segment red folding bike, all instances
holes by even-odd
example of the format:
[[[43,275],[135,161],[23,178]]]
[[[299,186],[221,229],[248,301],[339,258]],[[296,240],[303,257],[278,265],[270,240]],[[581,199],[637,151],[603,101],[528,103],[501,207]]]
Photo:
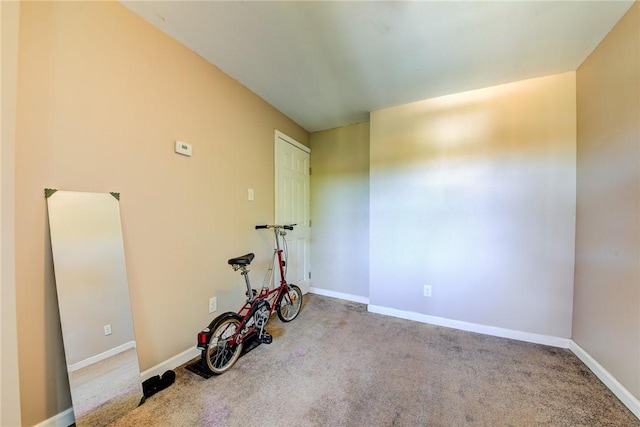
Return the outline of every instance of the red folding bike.
[[[209,373],[217,375],[224,373],[232,367],[241,355],[244,345],[253,342],[268,344],[272,343],[272,336],[264,329],[274,311],[282,322],[289,322],[296,318],[302,306],[302,293],[299,287],[286,283],[287,249],[285,237],[287,230],[292,230],[296,223],[286,225],[256,225],[255,229],[273,229],[275,238],[275,247],[271,263],[261,289],[257,291],[251,287],[249,276],[249,266],[254,257],[253,252],[227,261],[234,271],[240,271],[245,280],[247,300],[238,312],[227,312],[217,317],[197,335],[197,346],[202,352],[202,368]],[[279,269],[280,285],[273,288],[273,271],[276,260]]]

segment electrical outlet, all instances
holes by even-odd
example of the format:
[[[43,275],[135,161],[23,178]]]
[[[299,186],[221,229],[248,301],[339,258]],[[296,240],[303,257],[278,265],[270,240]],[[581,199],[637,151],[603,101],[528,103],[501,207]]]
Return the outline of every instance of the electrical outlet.
[[[425,298],[426,297],[431,297],[432,295],[432,290],[430,285],[424,285],[424,290],[423,290]]]
[[[213,297],[209,299],[209,313],[214,313],[217,309],[217,297]]]
[[[104,326],[104,332],[105,336],[111,335],[112,333],[111,325],[109,324],[108,324]]]

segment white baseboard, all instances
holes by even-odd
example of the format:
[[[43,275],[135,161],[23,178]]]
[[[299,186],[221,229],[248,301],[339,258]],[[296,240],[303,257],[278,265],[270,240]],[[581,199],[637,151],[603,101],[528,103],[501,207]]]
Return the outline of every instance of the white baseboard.
[[[75,423],[75,419],[73,411],[73,408],[68,408],[68,409],[34,426],[35,427],[67,427]]]
[[[472,323],[411,312],[373,305],[368,305],[368,311],[374,313],[382,314],[405,319],[410,320],[477,333],[512,339],[562,348],[569,348],[569,339],[526,332]]]
[[[108,358],[116,355],[120,353],[136,347],[136,341],[130,341],[106,351],[97,355],[88,358],[76,363],[67,366],[68,372],[74,372],[78,370],[99,362]]]
[[[350,294],[333,291],[314,287],[310,287],[310,293],[325,296],[331,297],[344,300],[365,304],[369,304],[369,298]]]
[[[188,362],[196,357],[200,355],[200,351],[194,346],[150,368],[141,373],[141,379],[144,381],[156,375],[161,375],[168,370],[172,370],[181,365]]]
[[[576,343],[571,339],[569,348],[618,398],[636,417],[640,419],[640,400],[637,398],[628,390],[590,355]]]
[[[156,375],[161,375],[168,370],[172,370],[181,365],[188,362],[196,357],[200,355],[200,351],[194,346],[149,369],[146,370],[141,373],[141,382]],[[38,424],[33,427],[67,427],[75,423],[73,408],[68,408],[68,409]]]

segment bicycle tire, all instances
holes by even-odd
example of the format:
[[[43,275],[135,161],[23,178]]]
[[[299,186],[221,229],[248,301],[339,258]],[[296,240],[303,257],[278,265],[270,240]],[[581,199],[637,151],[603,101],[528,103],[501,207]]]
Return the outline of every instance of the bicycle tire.
[[[295,319],[299,313],[302,305],[302,299],[303,297],[302,292],[298,286],[294,285],[289,285],[290,290],[281,294],[277,302],[277,314],[280,320],[284,322],[289,322]]]
[[[202,350],[202,357],[204,368],[215,375],[220,375],[227,371],[235,364],[239,357],[243,347],[242,343],[230,346],[229,342],[229,338],[236,333],[242,322],[242,318],[235,313],[228,313],[220,317],[213,327],[206,349]]]

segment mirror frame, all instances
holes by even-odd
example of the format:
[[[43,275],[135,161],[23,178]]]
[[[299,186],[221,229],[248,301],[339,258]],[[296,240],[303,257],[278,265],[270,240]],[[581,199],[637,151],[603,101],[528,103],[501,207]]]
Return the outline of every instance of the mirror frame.
[[[59,310],[67,368],[76,426],[102,426],[111,423],[139,405],[144,400],[131,311],[119,206],[119,193],[92,193],[64,191],[45,189]]]

